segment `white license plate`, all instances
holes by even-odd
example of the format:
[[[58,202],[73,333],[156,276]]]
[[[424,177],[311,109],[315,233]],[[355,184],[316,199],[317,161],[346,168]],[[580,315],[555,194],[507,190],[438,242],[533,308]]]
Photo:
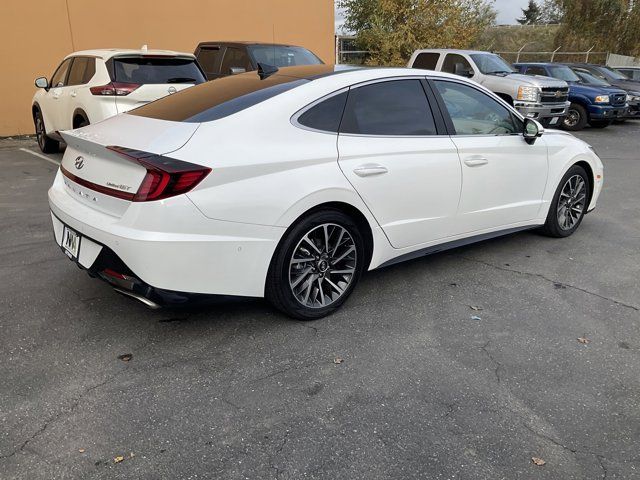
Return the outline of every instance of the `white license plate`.
[[[550,125],[554,125],[558,123],[559,117],[553,117],[549,123]]]
[[[77,259],[79,252],[81,237],[78,233],[66,226],[64,226],[63,231],[62,242],[62,246],[65,252],[69,257],[73,259]]]

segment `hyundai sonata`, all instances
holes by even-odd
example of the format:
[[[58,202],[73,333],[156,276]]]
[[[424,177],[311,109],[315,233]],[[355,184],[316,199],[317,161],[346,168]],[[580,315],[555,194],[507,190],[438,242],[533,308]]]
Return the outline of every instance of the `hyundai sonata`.
[[[437,251],[525,229],[539,228],[553,237],[568,237],[579,227],[586,212],[594,208],[603,183],[603,165],[589,145],[562,131],[543,132],[543,128],[476,83],[452,75],[413,69],[356,69],[340,71],[329,65],[283,68],[266,68],[201,84],[100,123],[62,134],[68,146],[49,196],[56,242],[71,260],[124,293],[153,306],[184,302],[199,294],[265,297],[283,312],[298,319],[314,319],[332,313],[345,302],[364,272]]]

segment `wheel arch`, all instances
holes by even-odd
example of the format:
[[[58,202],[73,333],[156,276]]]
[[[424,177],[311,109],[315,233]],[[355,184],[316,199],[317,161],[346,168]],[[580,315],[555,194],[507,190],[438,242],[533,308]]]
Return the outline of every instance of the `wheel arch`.
[[[587,205],[590,205],[593,195],[595,184],[595,175],[592,166],[586,160],[580,160],[572,164],[582,167],[586,172],[588,177],[589,183],[589,189]]]
[[[511,106],[513,107],[514,106],[514,102],[513,98],[509,95],[504,93],[496,93],[496,95],[505,101]]]
[[[79,128],[75,125],[77,125],[77,119],[86,120],[87,123],[90,123],[90,121],[87,114],[83,108],[79,107],[74,110],[72,117],[72,128]]]

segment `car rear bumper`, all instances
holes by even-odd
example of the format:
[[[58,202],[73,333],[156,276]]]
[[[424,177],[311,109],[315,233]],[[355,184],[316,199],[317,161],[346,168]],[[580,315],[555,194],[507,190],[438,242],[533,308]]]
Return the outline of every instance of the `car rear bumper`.
[[[194,294],[260,297],[264,295],[264,285],[270,261],[284,228],[219,221],[206,218],[184,195],[154,202],[133,203],[120,218],[96,210],[72,197],[65,188],[59,172],[49,192],[49,200],[56,243],[62,248],[63,230],[65,226],[81,235],[79,254],[73,260],[90,273],[105,280],[119,288],[124,286],[114,284],[107,269],[132,279],[127,280],[130,292],[139,293],[156,302],[179,291],[178,300]]]

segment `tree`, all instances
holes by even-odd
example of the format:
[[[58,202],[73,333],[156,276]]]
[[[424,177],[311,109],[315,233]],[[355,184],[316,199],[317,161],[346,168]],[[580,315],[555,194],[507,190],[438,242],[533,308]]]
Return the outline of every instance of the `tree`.
[[[545,0],[541,9],[541,23],[546,24],[561,24],[564,16],[564,10],[559,0]]]
[[[556,0],[564,12],[562,26],[556,39],[556,44],[564,49],[588,50],[594,46],[595,50],[634,56],[640,55],[640,1],[636,0]]]
[[[538,5],[535,0],[529,0],[528,6],[526,9],[522,9],[523,15],[522,17],[517,19],[517,22],[523,25],[536,25],[542,23],[542,14]]]
[[[489,0],[339,0],[338,5],[345,9],[345,29],[355,32],[359,48],[370,52],[367,63],[371,65],[405,65],[413,52],[420,48],[468,48],[484,30],[495,22],[496,14]]]

